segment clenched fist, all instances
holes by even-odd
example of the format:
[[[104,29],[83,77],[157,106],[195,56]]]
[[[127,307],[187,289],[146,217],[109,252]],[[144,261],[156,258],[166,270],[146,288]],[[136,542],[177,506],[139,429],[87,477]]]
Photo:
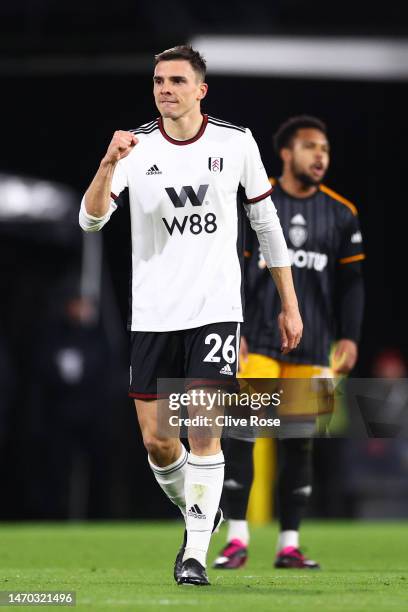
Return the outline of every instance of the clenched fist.
[[[103,160],[105,163],[116,164],[121,159],[126,158],[133,149],[135,145],[139,142],[135,135],[128,131],[118,130],[114,134]]]

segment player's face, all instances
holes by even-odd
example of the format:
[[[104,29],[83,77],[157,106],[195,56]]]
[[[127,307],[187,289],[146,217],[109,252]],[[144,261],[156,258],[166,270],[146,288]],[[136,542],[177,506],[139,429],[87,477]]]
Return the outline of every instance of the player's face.
[[[156,66],[153,79],[154,85],[153,91],[156,105],[163,118],[177,119],[199,108],[200,101],[205,95],[207,91],[207,85],[200,80],[199,76],[193,69],[190,63],[185,60],[160,61]]]
[[[325,135],[317,129],[311,128],[306,128],[298,130],[293,140],[288,159],[291,171],[295,177],[306,185],[317,185],[321,183],[327,171],[329,163],[329,144]]]

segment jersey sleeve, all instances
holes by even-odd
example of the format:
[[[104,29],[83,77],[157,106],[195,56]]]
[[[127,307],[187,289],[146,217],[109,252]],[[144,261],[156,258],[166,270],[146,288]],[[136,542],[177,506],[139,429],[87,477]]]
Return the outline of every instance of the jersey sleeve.
[[[245,135],[245,143],[244,162],[242,174],[240,182],[244,188],[247,203],[255,203],[264,199],[270,195],[273,190],[264,167],[257,144],[254,139],[250,130],[247,129]]]
[[[338,264],[346,264],[365,259],[362,235],[357,212],[352,212],[347,210],[342,226],[342,234],[338,254]]]

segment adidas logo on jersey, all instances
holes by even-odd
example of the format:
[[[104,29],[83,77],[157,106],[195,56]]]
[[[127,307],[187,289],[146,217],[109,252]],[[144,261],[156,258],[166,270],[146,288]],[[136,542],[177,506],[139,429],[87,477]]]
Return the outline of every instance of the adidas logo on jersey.
[[[206,519],[206,515],[202,513],[202,512],[198,505],[196,504],[195,504],[188,510],[187,515],[198,519]]]
[[[233,375],[233,373],[229,364],[226,364],[220,371],[221,374],[232,375]]]
[[[155,175],[162,174],[162,173],[159,169],[155,163],[146,173],[146,175]]]

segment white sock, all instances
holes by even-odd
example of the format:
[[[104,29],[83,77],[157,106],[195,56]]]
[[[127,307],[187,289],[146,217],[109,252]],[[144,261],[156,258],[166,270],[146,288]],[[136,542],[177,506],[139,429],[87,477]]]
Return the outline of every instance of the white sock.
[[[185,517],[186,507],[185,496],[184,492],[185,478],[187,467],[188,454],[183,444],[181,444],[181,455],[176,461],[169,465],[164,467],[159,467],[153,464],[153,463],[148,455],[148,461],[151,468],[158,483],[167,496],[174,504],[178,506],[184,517]]]
[[[289,547],[287,546],[298,548],[299,546],[299,532],[295,530],[287,530],[280,532],[278,539],[277,548],[277,553],[284,548]]]
[[[228,524],[227,543],[233,541],[231,540],[237,539],[247,546],[248,546],[249,542],[249,535],[248,522],[245,520],[239,520],[229,519]]]
[[[222,451],[214,455],[206,456],[197,456],[190,452],[187,467],[185,482],[187,541],[186,549],[183,557],[183,561],[189,558],[196,558],[205,568],[206,564],[206,557],[213,528],[215,515],[218,509],[224,480],[224,456]]]

